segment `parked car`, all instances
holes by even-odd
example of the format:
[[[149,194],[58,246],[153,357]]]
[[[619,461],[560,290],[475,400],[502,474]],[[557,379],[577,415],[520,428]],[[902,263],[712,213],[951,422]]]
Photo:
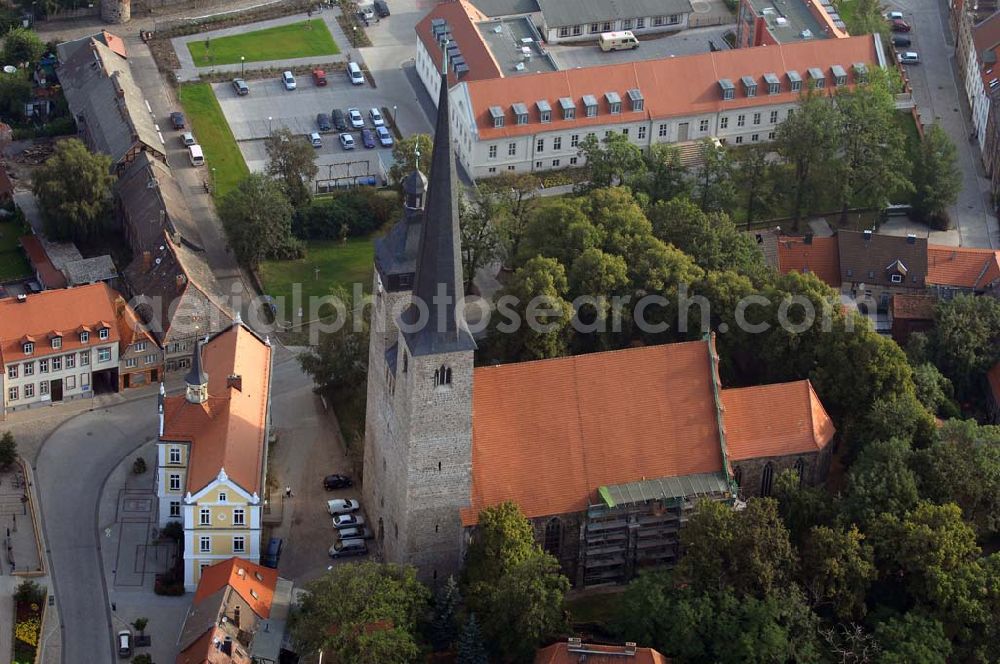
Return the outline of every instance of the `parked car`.
[[[381,145],[384,147],[389,147],[393,146],[394,142],[391,134],[385,126],[381,126],[376,128],[376,133]]]
[[[186,132],[181,135],[181,141],[184,146],[188,146],[195,145],[197,142],[192,132]]]
[[[244,96],[249,94],[249,89],[248,85],[245,80],[240,78],[236,78],[232,80],[232,85],[235,91],[238,96]]]
[[[175,130],[185,129],[185,115],[181,112],[172,112],[170,115],[171,124]]]
[[[386,0],[374,0],[373,6],[377,14],[380,18],[384,18],[390,16],[390,12],[389,7]]]
[[[900,63],[905,64],[917,64],[920,62],[919,53],[912,51],[908,51],[899,54],[899,59]]]
[[[118,656],[122,658],[129,658],[132,654],[132,633],[128,630],[122,630],[117,633],[117,640],[116,638]]]
[[[315,148],[322,148],[322,140],[320,134],[317,132],[313,132],[308,135],[308,139],[311,145]]]
[[[900,19],[891,21],[890,25],[893,32],[907,32],[907,33],[911,31],[911,26],[907,23]]]
[[[357,85],[361,85],[365,83],[365,78],[361,69],[357,63],[352,61],[347,64],[347,73],[352,84]]]
[[[369,112],[369,116],[374,127],[384,126],[385,123],[379,109],[372,107]]]
[[[911,45],[911,40],[909,37],[898,35],[893,35],[892,40],[892,44],[896,47],[907,47]]]
[[[363,128],[361,131],[361,138],[363,146],[370,149],[375,147],[375,139],[373,134],[371,130],[367,128]]]
[[[324,490],[332,490],[346,488],[353,486],[353,481],[347,476],[339,474],[333,474],[325,477],[323,481]]]
[[[366,6],[364,7],[359,7],[358,13],[358,17],[364,21],[372,21],[375,17],[375,9],[371,6]]]
[[[196,144],[188,145],[189,159],[190,163],[194,166],[203,166],[205,163],[204,153],[200,145]]]
[[[347,130],[347,123],[343,112],[339,109],[333,109],[331,115],[334,128],[338,131],[342,132]]]
[[[338,534],[341,540],[354,539],[374,539],[374,534],[369,528],[362,526],[339,529]]]
[[[359,109],[355,108],[349,108],[347,111],[347,115],[352,128],[357,129],[363,128],[365,125],[364,119]]]
[[[366,542],[362,539],[342,539],[329,548],[328,553],[332,558],[345,557],[359,555],[366,555],[368,552]]]
[[[361,526],[365,525],[365,520],[363,516],[359,514],[342,514],[333,517],[333,527],[339,530],[343,528]]]
[[[274,569],[278,568],[278,565],[283,547],[283,540],[280,538],[271,538],[265,551],[264,555],[261,560],[261,565]]]
[[[294,76],[291,71],[285,71],[282,75],[282,81],[284,86],[286,90],[296,90],[296,81]]]
[[[318,68],[312,71],[312,76],[314,84],[319,87],[326,86],[327,82],[325,71]]]
[[[360,503],[355,499],[335,499],[327,501],[327,509],[329,514],[334,515],[348,514],[360,510]]]
[[[346,150],[351,150],[355,149],[355,142],[352,136],[348,133],[341,133],[339,137],[342,147]]]
[[[318,113],[316,119],[317,126],[320,132],[329,132],[332,127],[331,120],[329,115],[325,113]]]
[[[899,11],[891,11],[886,14],[886,18],[889,20],[903,20],[903,13]]]

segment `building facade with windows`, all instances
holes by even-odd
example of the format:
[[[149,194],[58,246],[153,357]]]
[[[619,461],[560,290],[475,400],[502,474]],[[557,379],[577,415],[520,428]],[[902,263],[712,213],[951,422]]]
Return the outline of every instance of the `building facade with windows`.
[[[611,2],[604,0],[538,0],[542,19],[541,30],[547,42],[552,44],[568,42],[597,41],[602,33],[627,30],[638,36],[679,31],[688,28],[692,7],[689,0],[618,0]]]
[[[666,59],[491,79],[459,80],[452,90],[452,136],[459,160],[474,179],[510,172],[541,171],[584,165],[577,146],[589,134],[600,139],[619,132],[643,150],[659,143],[686,145],[702,139],[714,139],[723,144],[740,145],[774,140],[778,126],[797,108],[801,94],[811,87],[831,95],[839,88],[864,82],[870,69],[887,65],[881,41],[871,36],[858,37],[717,52]]]
[[[159,502],[159,526],[178,520],[184,527],[185,589],[194,591],[203,568],[233,556],[253,561],[260,560],[261,518],[265,499],[266,455],[269,430],[271,346],[237,320],[231,327],[197,343],[186,379],[186,394],[167,397],[161,389],[156,483]]]
[[[159,347],[138,321],[136,314],[120,295],[103,282],[70,289],[60,289],[0,300],[0,358],[3,364],[2,387],[4,413],[92,396],[95,389],[113,391],[139,384],[128,377],[140,370],[123,359],[133,357],[134,349],[143,343],[143,357],[152,361],[141,370],[154,371],[162,362]]]

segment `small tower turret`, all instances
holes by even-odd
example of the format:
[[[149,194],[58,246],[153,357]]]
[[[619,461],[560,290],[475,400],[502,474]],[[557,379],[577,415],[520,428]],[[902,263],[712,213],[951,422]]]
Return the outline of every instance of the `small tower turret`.
[[[186,388],[186,401],[193,404],[204,404],[208,399],[208,382],[209,378],[208,374],[204,371],[202,363],[202,347],[203,341],[199,338],[195,343],[190,372],[185,376]]]

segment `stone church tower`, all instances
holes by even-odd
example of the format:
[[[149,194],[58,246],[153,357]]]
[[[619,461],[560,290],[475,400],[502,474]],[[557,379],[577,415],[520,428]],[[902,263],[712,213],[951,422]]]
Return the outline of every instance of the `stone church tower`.
[[[102,20],[108,23],[115,24],[121,24],[129,22],[131,18],[131,0],[101,0],[100,7],[100,13]]]
[[[406,214],[377,247],[369,363],[364,470],[364,500],[384,561],[416,565],[421,579],[431,582],[457,572],[461,565],[463,531],[459,512],[470,505],[471,475],[473,357],[476,346],[462,312],[463,285],[458,210],[459,187],[450,135],[448,85],[441,85],[429,182],[417,171],[405,181]]]

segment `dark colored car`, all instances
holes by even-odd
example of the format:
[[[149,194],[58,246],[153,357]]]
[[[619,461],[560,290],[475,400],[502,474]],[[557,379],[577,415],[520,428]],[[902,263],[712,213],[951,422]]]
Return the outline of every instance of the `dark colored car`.
[[[238,78],[234,78],[232,84],[234,90],[238,96],[244,96],[249,94],[249,88],[245,80]]]
[[[331,119],[329,115],[325,113],[319,113],[316,118],[317,128],[322,132],[327,132],[331,131],[332,126]]]
[[[907,33],[911,31],[911,26],[903,20],[893,20],[890,25],[893,32],[902,32]]]
[[[384,18],[390,16],[390,11],[386,0],[374,0],[373,6],[376,13],[380,18]]]
[[[892,44],[897,47],[907,47],[911,45],[911,40],[909,37],[897,35],[892,36]]]
[[[332,490],[344,488],[348,488],[353,486],[353,481],[347,476],[339,474],[333,474],[325,477],[323,481],[323,485],[326,490]]]
[[[361,130],[361,136],[362,142],[365,148],[375,148],[375,139],[372,131],[366,127]]]
[[[332,121],[335,129],[339,132],[347,131],[348,127],[343,111],[339,109],[333,109],[331,113]]]
[[[261,560],[261,565],[274,569],[278,567],[281,553],[283,546],[283,540],[279,538],[271,538],[264,555]]]
[[[170,119],[173,127],[175,130],[179,130],[185,128],[185,117],[183,113],[179,112],[172,112],[170,115]]]

